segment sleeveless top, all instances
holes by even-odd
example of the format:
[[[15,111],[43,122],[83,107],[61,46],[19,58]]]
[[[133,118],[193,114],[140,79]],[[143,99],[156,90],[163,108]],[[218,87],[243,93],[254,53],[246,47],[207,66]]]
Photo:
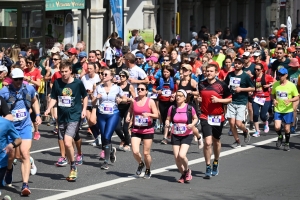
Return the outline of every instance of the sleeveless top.
[[[127,85],[123,89],[120,87],[123,91],[123,95],[129,98],[133,96],[132,95],[129,89],[130,89],[130,85],[128,82]],[[125,103],[127,104],[123,103],[119,103],[121,104],[118,104],[118,109],[121,110],[128,110],[130,106],[130,103]],[[120,86],[119,83],[118,85]]]
[[[178,87],[178,91],[180,89],[186,90],[185,91],[189,90],[193,91],[196,89],[192,87],[191,83],[191,79],[190,79],[185,87],[184,85],[183,87],[181,80]],[[192,102],[194,98],[193,94],[192,96],[191,94],[190,102]]]
[[[138,106],[137,103],[137,98],[134,100],[133,105],[133,127],[132,132],[138,134],[154,134],[154,129],[152,125],[152,119],[149,117],[144,117],[143,118],[142,113],[146,112],[147,113],[151,113],[151,109],[149,106],[150,97],[149,99],[147,96],[147,99],[144,105],[142,106]]]

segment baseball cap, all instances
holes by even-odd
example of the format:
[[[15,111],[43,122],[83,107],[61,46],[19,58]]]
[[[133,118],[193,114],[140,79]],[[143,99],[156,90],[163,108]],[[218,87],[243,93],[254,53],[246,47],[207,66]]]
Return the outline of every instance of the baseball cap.
[[[250,40],[249,39],[245,39],[244,42],[245,43],[250,43]]]
[[[283,67],[279,69],[278,72],[283,75],[288,74],[288,70],[285,68]]]
[[[158,61],[158,58],[154,56],[150,56],[150,57],[146,59],[146,61],[150,61],[150,60],[154,62],[155,63],[159,62]]]
[[[128,79],[129,77],[129,72],[128,71],[123,69],[123,70],[119,72],[119,75],[125,75]]]
[[[195,37],[199,35],[195,32],[192,32],[192,37]]]
[[[198,57],[197,53],[193,52],[191,52],[191,55],[190,53],[189,58],[197,58]]]
[[[11,74],[13,79],[16,78],[24,78],[24,74],[22,70],[18,68],[16,68],[12,70]]]
[[[214,53],[214,55],[218,55],[220,53],[221,47],[215,47],[213,51]]]
[[[79,53],[79,56],[80,58],[87,57],[87,53],[83,51]]]
[[[237,57],[234,61],[240,61],[243,65],[244,63],[244,59],[240,58]]]
[[[185,43],[183,42],[182,41],[179,45],[179,47],[185,47]]]
[[[135,56],[137,58],[144,58],[144,55],[141,53],[136,53]]]
[[[24,57],[26,57],[26,51],[20,51],[20,53],[18,54],[20,54]]]
[[[271,40],[277,37],[274,35],[270,35],[268,39]]]
[[[242,56],[249,57],[250,56],[250,52],[244,52],[242,55]]]
[[[60,49],[57,47],[53,47],[50,52],[52,53],[56,53],[60,52]]]
[[[289,62],[288,66],[293,67],[299,67],[299,63],[297,58],[291,58],[290,60],[290,64]],[[1,70],[0,69],[0,71],[1,71]]]
[[[3,71],[8,72],[8,70],[6,66],[2,65],[0,65],[0,71]]]
[[[116,52],[115,55],[117,57],[122,57],[122,54],[120,52]]]
[[[252,55],[255,56],[260,56],[261,54],[261,52],[259,51],[254,51],[256,52]]]
[[[77,50],[74,48],[70,48],[68,51],[68,53],[77,54]]]
[[[288,27],[284,24],[281,24],[280,27],[283,28]]]
[[[184,68],[188,70],[192,71],[192,66],[188,64],[183,64],[181,68]]]

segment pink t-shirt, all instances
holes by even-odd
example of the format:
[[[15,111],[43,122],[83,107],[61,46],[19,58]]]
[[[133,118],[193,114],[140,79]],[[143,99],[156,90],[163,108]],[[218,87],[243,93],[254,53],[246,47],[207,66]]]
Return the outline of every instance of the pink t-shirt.
[[[192,134],[194,134],[193,133],[192,129],[188,129],[186,124],[188,120],[187,113],[187,108],[188,104],[182,108],[177,108],[173,120],[174,123],[171,131],[172,133],[173,134],[179,136],[186,136]],[[172,105],[168,110],[168,117],[171,117],[172,107]],[[193,117],[196,113],[193,107],[192,108],[192,115]],[[184,126],[186,131],[184,132],[186,133],[181,132],[185,129],[182,129],[182,126]],[[175,130],[179,130],[180,129],[181,131],[177,131]]]

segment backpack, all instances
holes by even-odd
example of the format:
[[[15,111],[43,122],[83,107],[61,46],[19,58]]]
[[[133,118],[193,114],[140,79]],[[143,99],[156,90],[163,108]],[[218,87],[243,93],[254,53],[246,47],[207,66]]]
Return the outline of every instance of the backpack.
[[[173,91],[174,89],[174,82],[173,77],[170,77],[169,80],[170,90]],[[161,76],[159,83],[160,90],[161,89],[163,89],[164,81],[164,80]]]
[[[188,121],[185,123],[190,124],[191,124],[193,120],[192,111],[192,106],[188,104],[187,107],[187,108],[186,112]],[[174,123],[173,118],[174,120],[174,117],[177,112],[176,113],[177,106],[173,105],[172,104],[171,117],[171,122]]]
[[[7,101],[7,104],[10,111],[11,111],[15,108],[16,102],[21,101],[19,100],[23,100],[26,108],[28,111],[31,107],[31,99],[32,101],[30,94],[28,94],[28,92],[27,88],[25,84],[23,84],[22,87],[23,88],[21,92],[22,94],[22,98],[20,99],[15,96],[17,95],[13,95],[13,92],[11,87],[13,86],[9,85],[8,87],[9,93],[9,97]]]

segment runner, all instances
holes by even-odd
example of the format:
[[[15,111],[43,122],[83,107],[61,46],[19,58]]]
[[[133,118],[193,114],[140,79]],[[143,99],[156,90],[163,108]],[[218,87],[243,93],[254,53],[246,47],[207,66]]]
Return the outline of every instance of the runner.
[[[176,105],[170,106],[168,110],[168,114],[165,123],[166,127],[169,127],[171,121],[173,124],[172,131],[171,142],[173,146],[173,151],[175,159],[175,162],[179,171],[182,174],[178,181],[180,183],[189,182],[192,178],[192,171],[188,167],[188,160],[186,155],[191,144],[193,139],[193,127],[198,123],[198,118],[195,109],[191,106],[186,103],[188,95],[187,95],[186,91],[181,89],[176,92]]]
[[[217,76],[219,68],[216,64],[207,64],[206,71],[207,79],[199,83],[199,92],[202,99],[201,108],[201,113],[200,117],[201,121],[201,125],[204,139],[204,144],[203,153],[205,158],[206,166],[206,172],[204,178],[206,179],[210,179],[210,177],[218,175],[219,171],[219,157],[221,150],[221,144],[220,140],[225,119],[224,114],[224,105],[232,102],[231,94],[229,89],[227,85],[222,81],[216,79],[215,77]],[[212,167],[211,162],[212,147],[213,145],[214,159]]]
[[[152,160],[150,153],[153,140],[154,136],[153,119],[158,119],[158,111],[154,101],[146,96],[148,91],[147,85],[143,83],[139,83],[137,89],[138,93],[138,97],[131,103],[128,114],[127,113],[126,121],[129,123],[132,118],[133,122],[133,126],[131,136],[132,151],[135,159],[139,165],[135,175],[139,176],[146,164],[146,170],[144,176],[145,179],[149,179],[151,177],[151,173],[150,169]],[[143,141],[143,147],[144,163],[142,157],[139,150],[141,141]]]
[[[86,117],[87,98],[87,94],[83,84],[81,81],[72,77],[72,63],[68,62],[64,62],[60,67],[62,78],[57,79],[54,83],[52,88],[51,95],[51,99],[47,109],[45,112],[46,117],[49,113],[51,108],[57,103],[58,117],[59,128],[58,133],[59,140],[63,140],[67,156],[70,163],[70,173],[66,180],[72,182],[77,180],[77,168],[75,164],[73,141],[80,141],[79,130],[80,122],[82,118]],[[82,153],[78,152],[79,155],[81,155],[81,163],[82,161]],[[82,104],[81,99],[84,99]],[[78,146],[76,144],[78,150],[79,152]]]
[[[295,85],[291,82],[287,80],[288,72],[289,71],[285,68],[283,67],[277,70],[277,76],[280,80],[275,82],[273,85],[272,91],[271,93],[273,98],[273,102],[275,109],[274,117],[275,123],[275,131],[276,131],[278,135],[278,139],[276,145],[279,149],[282,145],[283,140],[283,136],[281,132],[281,127],[282,121],[284,124],[285,139],[284,150],[286,151],[290,151],[289,143],[290,137],[290,126],[293,122],[293,102],[294,102],[298,101],[299,97],[298,96],[299,94]]]

